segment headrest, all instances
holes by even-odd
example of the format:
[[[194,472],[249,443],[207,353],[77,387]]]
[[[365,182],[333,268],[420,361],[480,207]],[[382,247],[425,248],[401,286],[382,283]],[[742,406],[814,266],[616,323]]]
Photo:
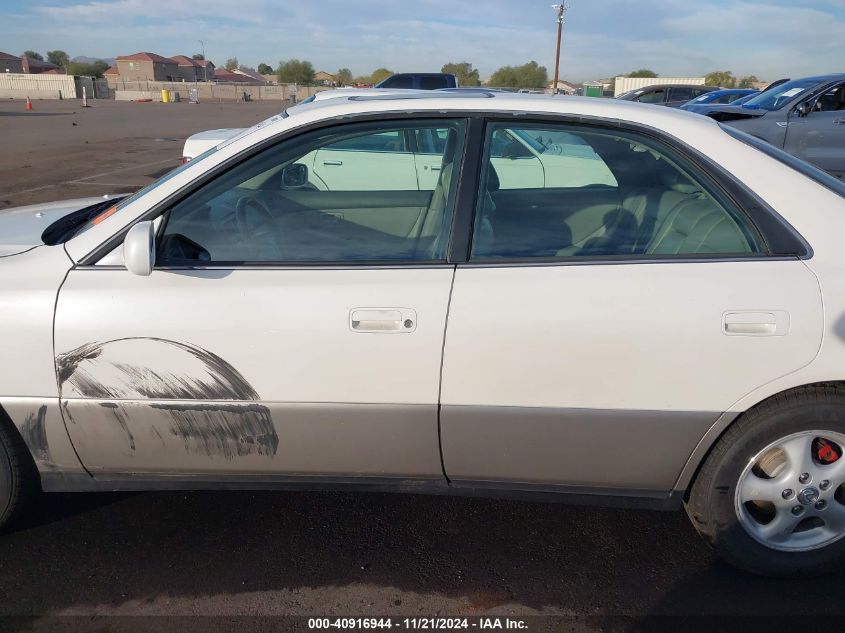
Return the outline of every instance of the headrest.
[[[691,182],[683,178],[676,170],[672,169],[665,172],[661,178],[662,183],[668,188],[676,192],[688,195],[699,194],[703,194],[701,187],[697,184]]]

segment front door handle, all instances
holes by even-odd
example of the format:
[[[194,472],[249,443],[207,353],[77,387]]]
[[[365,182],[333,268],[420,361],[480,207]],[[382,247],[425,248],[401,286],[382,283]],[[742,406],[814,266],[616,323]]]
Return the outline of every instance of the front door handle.
[[[337,160],[324,160],[323,163],[324,166],[341,166],[343,165],[343,161]]]
[[[768,311],[752,311],[733,311],[724,313],[722,322],[723,333],[729,336],[783,336],[788,333],[790,325],[789,313],[783,311],[776,310]]]
[[[417,316],[415,310],[404,308],[355,308],[350,310],[349,319],[350,328],[353,332],[364,333],[409,333],[415,331],[417,324]]]
[[[845,125],[845,118],[839,118],[841,119],[836,119],[833,121],[833,125],[837,126],[840,125]]]

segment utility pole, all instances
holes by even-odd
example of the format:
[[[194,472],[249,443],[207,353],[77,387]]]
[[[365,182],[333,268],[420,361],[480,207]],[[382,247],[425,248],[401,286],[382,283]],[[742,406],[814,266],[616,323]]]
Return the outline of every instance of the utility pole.
[[[557,94],[559,77],[560,58],[562,35],[563,26],[565,21],[565,15],[570,7],[569,3],[565,0],[562,0],[560,4],[552,5],[552,8],[557,12],[557,41],[555,61],[555,67],[553,89],[552,95]]]
[[[203,71],[204,77],[204,81],[207,82],[207,60],[205,59],[205,55],[204,42],[201,40],[196,40],[201,44],[202,50],[202,55],[204,64],[203,65],[204,73]]]

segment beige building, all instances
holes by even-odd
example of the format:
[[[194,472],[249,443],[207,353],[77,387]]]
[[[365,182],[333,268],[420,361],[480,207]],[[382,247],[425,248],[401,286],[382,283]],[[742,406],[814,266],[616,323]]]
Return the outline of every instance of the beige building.
[[[131,55],[117,57],[116,63],[120,77],[128,81],[172,81],[179,80],[178,64],[173,60],[150,52],[142,52]]]
[[[325,71],[317,71],[314,75],[314,83],[317,85],[327,86],[330,87],[334,87],[338,85],[337,77],[336,76]]]

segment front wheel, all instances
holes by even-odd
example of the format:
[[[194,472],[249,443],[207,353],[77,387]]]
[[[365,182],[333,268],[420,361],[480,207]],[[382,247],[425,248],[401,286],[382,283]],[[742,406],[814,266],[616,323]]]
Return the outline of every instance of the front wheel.
[[[5,416],[0,410],[0,533],[20,515],[26,502],[30,500],[35,493],[37,487],[35,470],[27,449],[23,442],[11,427],[11,423]]]
[[[836,385],[804,388],[774,397],[743,415],[718,442],[704,464],[691,489],[686,509],[696,528],[724,559],[738,567],[754,573],[778,576],[809,576],[838,569],[845,556],[845,389]]]

